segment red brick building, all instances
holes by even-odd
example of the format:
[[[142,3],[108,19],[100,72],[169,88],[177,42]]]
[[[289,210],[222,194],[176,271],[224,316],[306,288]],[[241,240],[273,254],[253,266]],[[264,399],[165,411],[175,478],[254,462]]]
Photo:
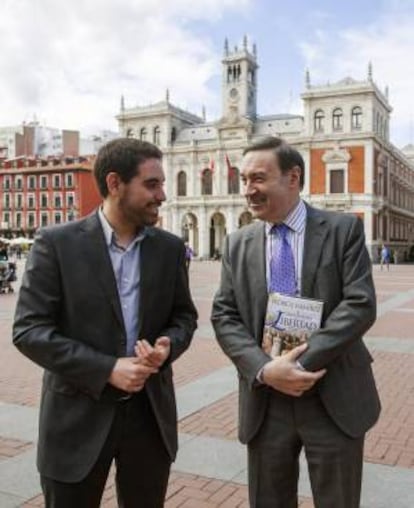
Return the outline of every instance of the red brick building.
[[[67,157],[60,159],[53,158],[41,159],[23,157],[0,162],[0,187],[1,191],[0,208],[0,236],[12,236],[23,235],[31,237],[38,227],[70,221],[86,215],[99,205],[101,199],[93,175],[93,160],[89,158],[73,158]]]

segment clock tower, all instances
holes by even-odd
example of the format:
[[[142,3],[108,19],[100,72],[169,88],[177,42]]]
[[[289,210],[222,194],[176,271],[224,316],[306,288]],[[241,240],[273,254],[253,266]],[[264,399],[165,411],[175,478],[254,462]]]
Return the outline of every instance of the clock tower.
[[[257,62],[256,46],[254,45],[251,53],[249,50],[246,36],[244,36],[242,49],[235,46],[233,51],[229,50],[227,38],[225,41],[224,50],[224,56],[222,62],[223,69],[222,86],[223,108],[223,116],[228,119],[235,120],[240,117],[246,117],[252,119],[256,118],[257,84],[257,71],[258,67]]]

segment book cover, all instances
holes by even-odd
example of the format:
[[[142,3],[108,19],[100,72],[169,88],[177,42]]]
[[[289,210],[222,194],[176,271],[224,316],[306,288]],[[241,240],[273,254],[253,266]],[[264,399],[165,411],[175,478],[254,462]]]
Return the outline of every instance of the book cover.
[[[289,296],[278,293],[269,293],[262,344],[263,350],[273,357],[285,354],[302,343],[306,342],[311,334],[315,331],[320,328],[323,308],[323,301],[306,298]]]

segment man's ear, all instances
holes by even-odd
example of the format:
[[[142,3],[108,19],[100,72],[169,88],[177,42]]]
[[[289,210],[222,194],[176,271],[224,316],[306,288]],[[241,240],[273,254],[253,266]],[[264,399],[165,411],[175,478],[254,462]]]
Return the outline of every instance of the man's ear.
[[[300,185],[300,179],[301,171],[299,166],[294,166],[290,169],[289,174],[289,183],[292,184],[296,184]]]
[[[108,193],[111,195],[116,195],[118,192],[121,181],[119,175],[115,172],[111,172],[106,175],[106,185],[107,183]]]

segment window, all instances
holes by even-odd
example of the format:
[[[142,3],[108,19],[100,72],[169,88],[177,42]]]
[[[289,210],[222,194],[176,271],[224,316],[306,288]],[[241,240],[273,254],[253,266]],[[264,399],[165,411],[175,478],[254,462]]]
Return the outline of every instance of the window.
[[[351,114],[351,127],[354,131],[355,130],[361,129],[362,125],[362,111],[361,107],[357,106],[352,109]]]
[[[9,226],[10,220],[10,216],[9,212],[4,212],[3,215],[3,221],[5,224],[7,229]]]
[[[383,124],[382,120],[382,116],[379,116],[378,119],[378,129],[377,131],[380,136],[382,135],[382,124]]]
[[[47,176],[41,176],[40,179],[40,186],[42,189],[46,189],[48,185],[47,178]]]
[[[35,217],[33,213],[29,213],[28,215],[28,219],[27,226],[29,228],[34,228],[35,226]]]
[[[160,128],[161,127],[157,126],[154,128],[153,135],[153,140],[154,144],[159,145],[160,143]]]
[[[20,213],[16,213],[16,228],[21,228],[22,226],[22,214]]]
[[[4,182],[4,189],[6,190],[10,190],[10,179],[9,177],[5,177]]]
[[[23,201],[22,194],[16,194],[15,196],[15,200],[16,208],[21,209],[23,208]]]
[[[227,183],[228,185],[228,194],[239,194],[240,192],[240,177],[238,168],[229,166],[228,169]]]
[[[42,213],[41,216],[41,226],[43,227],[48,225],[48,214],[46,213]]]
[[[57,189],[60,188],[61,188],[61,175],[53,175],[53,188]]]
[[[186,196],[187,194],[187,179],[186,174],[184,171],[180,171],[177,176],[177,195],[180,196]]]
[[[57,224],[61,224],[62,220],[62,216],[60,212],[55,212],[54,215],[54,223]]]
[[[29,194],[27,197],[27,200],[28,208],[31,209],[35,208],[35,196],[33,194]]]
[[[15,188],[18,190],[22,190],[23,187],[22,182],[22,178],[20,177],[15,177]]]
[[[34,176],[29,176],[28,181],[28,187],[30,190],[34,190],[36,186],[36,177]]]
[[[71,188],[73,187],[73,175],[72,173],[68,173],[67,175],[66,173],[66,187]]]
[[[67,207],[70,208],[74,206],[74,195],[72,193],[68,193],[66,196],[66,199]]]
[[[338,169],[336,170],[331,170],[330,173],[330,193],[344,193],[345,189],[344,188],[344,170],[342,169]]]
[[[48,195],[43,193],[42,195],[41,193],[41,208],[47,208],[48,206]]]
[[[146,141],[147,137],[147,131],[145,127],[143,127],[142,129],[141,127],[140,134],[140,140],[142,141]]]
[[[177,132],[176,127],[173,127],[171,131],[171,143],[174,143],[176,139],[177,135]]]
[[[343,126],[343,116],[342,109],[340,108],[335,108],[333,112],[333,116],[332,118],[333,124],[332,124],[334,132],[335,131],[337,131],[342,130]]]
[[[324,130],[324,114],[322,110],[318,110],[315,112],[314,119],[314,128],[315,132],[323,132]]]
[[[61,208],[62,206],[62,198],[60,194],[55,194],[54,197],[54,208]]]
[[[10,209],[10,196],[9,194],[5,194],[4,197],[4,206],[6,209]]]
[[[211,170],[207,168],[203,170],[201,180],[202,178],[201,185],[201,194],[204,195],[212,195],[212,179],[213,175]]]

